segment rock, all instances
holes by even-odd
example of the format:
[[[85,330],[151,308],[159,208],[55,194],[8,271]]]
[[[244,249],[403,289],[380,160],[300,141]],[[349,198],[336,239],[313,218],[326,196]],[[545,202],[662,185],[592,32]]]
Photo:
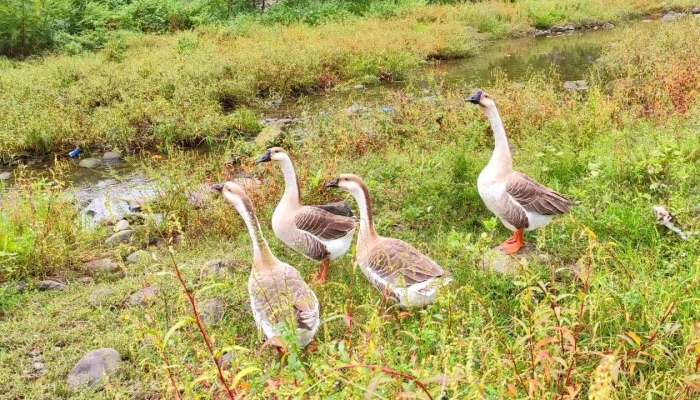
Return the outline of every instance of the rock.
[[[233,357],[233,353],[229,352],[228,352],[223,355],[222,355],[218,361],[219,366],[224,369],[229,368],[231,365],[231,361]]]
[[[552,32],[548,30],[536,30],[535,35],[535,37],[541,37],[549,35]]]
[[[129,305],[134,306],[140,306],[144,307],[154,300],[156,295],[160,289],[156,287],[147,287],[137,291],[131,295],[128,301]]]
[[[121,268],[117,262],[111,259],[106,258],[104,259],[93,260],[83,264],[83,268],[88,271],[92,275],[107,275],[116,273],[121,271]]]
[[[121,231],[116,233],[111,236],[105,241],[105,245],[109,247],[115,247],[121,244],[128,244],[132,238],[133,232],[132,230]]]
[[[662,17],[661,21],[665,23],[674,22],[686,16],[686,14],[684,13],[680,13],[672,11],[670,11]]]
[[[343,201],[339,201],[337,202],[330,203],[323,205],[319,205],[315,206],[336,215],[351,217],[355,216],[352,209],[347,202]]]
[[[12,178],[12,174],[9,172],[3,172],[1,173],[0,174],[0,180],[10,180]]]
[[[101,163],[102,163],[100,159],[92,158],[88,158],[81,160],[79,164],[79,167],[88,168],[92,169],[97,167],[101,165]]]
[[[607,23],[603,25],[602,28],[608,30],[608,29],[612,29],[616,26],[615,25],[611,23]]]
[[[579,80],[577,81],[568,81],[564,83],[564,89],[569,90],[583,91],[588,89],[588,83],[584,80]]]
[[[89,284],[92,283],[93,279],[92,278],[88,276],[85,276],[80,278],[79,277],[78,282],[85,284]]]
[[[39,372],[43,371],[45,368],[45,364],[41,362],[35,362],[32,365],[32,369],[33,367],[34,371]]]
[[[500,245],[486,252],[482,259],[482,268],[486,269],[490,269],[500,273],[505,274],[517,271],[522,264],[526,264],[533,261],[546,262],[550,259],[549,255],[543,253],[539,253],[533,245],[529,243],[526,243],[525,247],[519,252],[513,255],[504,255]]]
[[[146,251],[142,250],[139,250],[135,252],[126,257],[126,263],[127,265],[138,264],[150,258],[150,254]]]
[[[122,220],[122,217],[118,215],[112,214],[104,217],[100,219],[99,223],[103,226],[111,226],[116,224]]]
[[[117,161],[121,159],[121,155],[119,153],[115,152],[107,152],[102,156],[102,160],[105,161]]]
[[[206,276],[210,274],[215,275],[221,275],[232,274],[235,268],[244,265],[243,261],[238,261],[231,259],[215,259],[210,261],[205,264],[202,270],[202,275]]]
[[[223,317],[225,309],[225,304],[223,300],[218,298],[214,298],[204,302],[199,305],[199,310],[202,321],[207,325],[211,325],[219,323]]]
[[[694,7],[691,11],[692,14],[696,15],[700,14],[700,8],[698,7]]]
[[[259,147],[267,148],[273,145],[284,133],[281,127],[275,124],[265,126],[262,130],[254,140],[254,144]]]
[[[141,212],[146,203],[145,199],[138,198],[130,201],[129,206],[129,211],[134,212]]]
[[[36,286],[38,290],[43,291],[61,291],[66,289],[67,287],[66,285],[60,282],[52,280],[42,280],[44,281],[37,282]]]
[[[357,103],[353,103],[351,106],[346,109],[347,113],[351,115],[363,112],[367,110],[367,108],[363,106],[361,106]]]
[[[551,28],[551,32],[560,33],[562,33],[570,31],[574,31],[576,28],[572,25],[566,25],[568,26],[560,27],[555,27]]]
[[[395,109],[391,107],[381,107],[380,110],[381,111],[388,114],[393,114],[395,113]]]
[[[94,291],[89,297],[89,303],[95,307],[100,307],[103,302],[104,298],[109,296],[115,293],[112,289],[106,288],[102,288],[104,289],[99,289]]]
[[[120,220],[122,221],[117,222],[114,227],[114,232],[118,232],[128,230],[130,226],[129,222],[126,220]]]
[[[654,21],[650,19],[649,19],[645,19],[641,21],[644,23],[650,23]]]
[[[67,378],[68,385],[72,391],[77,391],[81,389],[91,389],[101,386],[103,381],[103,376],[108,376],[115,373],[121,361],[121,356],[116,350],[109,348],[102,348],[91,352],[82,357],[70,372]]]
[[[696,18],[700,18],[700,14],[695,14],[695,16]]]
[[[354,85],[353,88],[355,90],[361,90],[365,88],[365,86],[361,84],[356,84],[358,85]]]

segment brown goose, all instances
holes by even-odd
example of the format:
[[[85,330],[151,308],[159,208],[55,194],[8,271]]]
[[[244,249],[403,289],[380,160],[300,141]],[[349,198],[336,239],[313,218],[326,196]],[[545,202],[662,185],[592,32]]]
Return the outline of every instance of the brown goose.
[[[273,161],[281,166],[285,181],[285,192],[272,217],[272,228],[275,233],[285,244],[309,258],[321,262],[320,270],[316,283],[324,283],[327,278],[329,262],[343,256],[351,246],[357,222],[356,218],[334,214],[329,206],[303,206],[301,203],[297,179],[292,160],[284,149],[277,147],[272,147],[256,163],[260,163]]]
[[[523,232],[541,228],[550,223],[554,216],[568,213],[575,204],[558,193],[538,183],[526,175],[513,170],[513,161],[505,130],[495,103],[490,96],[482,91],[479,91],[465,101],[479,105],[481,109],[489,118],[495,139],[495,149],[489,162],[479,175],[477,182],[478,191],[487,208],[496,215],[507,228],[514,232],[514,235],[502,244],[502,251],[506,254],[517,253],[524,245]]]
[[[404,308],[422,306],[432,303],[437,296],[438,290],[452,281],[449,273],[428,257],[406,242],[396,239],[379,236],[374,228],[371,199],[366,185],[360,177],[352,174],[343,174],[337,179],[327,184],[326,187],[336,187],[352,194],[358,204],[360,212],[360,230],[357,242],[357,262],[363,272],[374,286],[382,293],[390,296],[398,302],[399,306]]]
[[[272,253],[261,231],[259,223],[255,215],[252,203],[241,186],[232,182],[228,182],[223,185],[214,185],[215,189],[221,191],[225,199],[234,206],[244,220],[250,235],[253,247],[253,264],[248,286],[252,311],[256,324],[270,341],[278,345],[282,344],[278,327],[286,325],[295,330],[299,345],[303,347],[310,343],[318,330],[320,323],[319,303],[315,294],[308,286],[295,268],[277,259]]]

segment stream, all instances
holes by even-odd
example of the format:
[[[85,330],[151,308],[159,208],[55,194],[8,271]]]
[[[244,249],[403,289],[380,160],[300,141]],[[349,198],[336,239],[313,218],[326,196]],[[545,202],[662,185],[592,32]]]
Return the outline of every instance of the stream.
[[[334,90],[276,103],[260,110],[261,119],[293,117],[303,118],[326,110],[355,103],[379,102],[392,92],[404,89],[408,84],[429,89],[432,81],[441,80],[447,87],[460,85],[485,86],[494,79],[493,71],[499,70],[511,80],[516,81],[534,72],[547,71],[554,67],[558,72],[562,81],[574,81],[584,79],[590,67],[600,55],[602,49],[614,41],[626,29],[617,28],[608,30],[575,31],[546,37],[528,37],[501,40],[486,45],[483,53],[473,58],[431,62],[416,72],[406,81],[380,85]],[[130,213],[129,204],[138,199],[148,198],[155,195],[155,189],[144,173],[138,170],[138,163],[130,164],[123,162],[104,163],[95,169],[81,168],[76,162],[61,176],[72,187],[69,194],[80,203],[85,221],[96,222],[111,216],[125,216]],[[42,171],[52,164],[46,160],[30,160],[26,168]],[[636,23],[632,29],[644,29],[654,24]],[[13,178],[0,182],[0,188],[11,186]],[[218,151],[218,149],[200,149],[195,151]],[[0,174],[13,170],[0,168]]]

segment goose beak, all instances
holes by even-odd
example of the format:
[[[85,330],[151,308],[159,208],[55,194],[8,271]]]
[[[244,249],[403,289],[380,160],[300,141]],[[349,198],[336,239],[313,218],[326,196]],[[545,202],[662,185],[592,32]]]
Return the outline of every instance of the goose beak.
[[[327,188],[336,188],[340,187],[338,185],[339,180],[337,179],[336,179],[332,181],[327,183],[325,186]]]
[[[222,192],[223,188],[223,185],[219,184],[214,184],[213,186],[212,184],[212,189],[216,190],[217,191]]]
[[[481,96],[482,98],[483,91],[479,90],[474,95],[464,100],[466,101],[475,104],[480,104]]]
[[[258,164],[271,161],[271,154],[269,150],[265,152],[265,154],[256,161],[256,164]]]

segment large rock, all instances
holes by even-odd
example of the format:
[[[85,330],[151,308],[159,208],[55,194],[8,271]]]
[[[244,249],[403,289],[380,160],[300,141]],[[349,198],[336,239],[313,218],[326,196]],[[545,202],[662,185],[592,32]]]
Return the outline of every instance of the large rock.
[[[106,161],[111,162],[117,161],[121,159],[121,155],[119,153],[115,152],[107,152],[102,156],[102,160]]]
[[[12,174],[9,172],[3,172],[1,173],[0,174],[0,180],[8,180],[12,178]]]
[[[100,159],[94,158],[87,158],[82,160],[81,160],[79,164],[80,167],[93,169],[101,165],[102,161]]]
[[[128,221],[126,220],[120,220],[120,221],[116,223],[113,229],[114,229],[114,232],[118,232],[128,230],[130,227],[130,225]]]
[[[103,378],[115,373],[121,361],[121,356],[115,349],[107,348],[102,348],[91,352],[82,357],[70,372],[67,378],[68,386],[74,391],[78,391],[82,389],[90,389],[98,387],[103,384]]]
[[[207,325],[211,325],[219,323],[223,317],[225,309],[225,304],[223,300],[218,298],[214,298],[206,301],[202,303],[198,306],[200,314],[202,321]]]
[[[133,235],[133,230],[127,230],[121,231],[116,233],[111,236],[105,241],[105,245],[109,247],[115,247],[121,244],[127,244],[130,242]]]
[[[89,271],[91,275],[107,275],[116,273],[120,272],[121,268],[117,262],[113,260],[105,258],[105,259],[92,260],[83,264],[83,268],[88,271]]]
[[[202,276],[213,275],[218,275],[223,276],[227,274],[232,274],[235,268],[245,265],[244,262],[231,259],[215,259],[210,261],[205,264],[202,270]]]
[[[135,252],[126,257],[126,264],[129,265],[138,264],[147,260],[150,258],[150,254],[146,251],[142,250],[139,250]]]
[[[568,81],[564,83],[564,89],[569,90],[580,91],[587,90],[588,88],[588,83],[584,80],[579,80],[575,81]]]
[[[670,11],[662,17],[661,21],[665,23],[674,22],[686,16],[686,14],[684,13],[680,13],[672,11]]]
[[[128,301],[129,305],[134,306],[140,306],[145,307],[150,303],[154,301],[155,297],[159,291],[159,288],[155,287],[147,287],[137,291],[131,295]]]
[[[61,291],[66,289],[67,287],[66,285],[60,282],[52,280],[45,280],[37,282],[36,286],[38,290],[43,291]]]
[[[509,255],[504,254],[500,245],[486,252],[482,259],[482,267],[485,269],[490,269],[503,274],[517,272],[522,265],[532,262],[546,262],[550,260],[550,256],[546,254],[537,251],[534,245],[526,242],[525,247],[515,254]]]

